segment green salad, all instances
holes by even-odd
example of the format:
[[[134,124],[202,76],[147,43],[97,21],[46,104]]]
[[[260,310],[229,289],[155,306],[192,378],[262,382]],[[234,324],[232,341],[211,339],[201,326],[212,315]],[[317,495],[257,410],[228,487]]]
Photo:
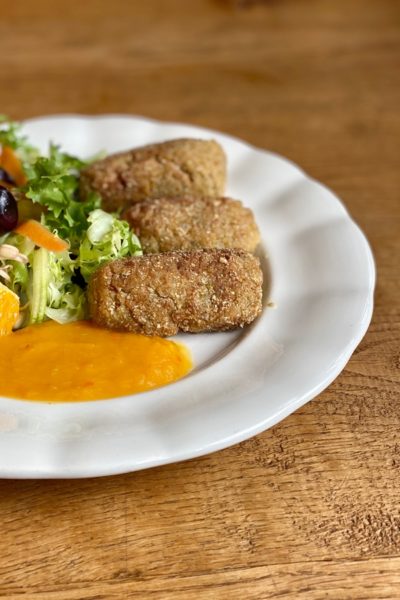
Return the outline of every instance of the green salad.
[[[100,195],[94,193],[81,201],[78,194],[80,172],[89,162],[62,152],[59,146],[50,143],[48,156],[41,156],[38,150],[28,143],[18,124],[2,118],[0,124],[0,142],[2,149],[9,148],[19,160],[24,176],[23,185],[8,186],[4,178],[10,176],[4,168],[0,169],[1,198],[7,198],[10,192],[16,201],[22,221],[24,210],[28,219],[35,219],[50,232],[65,242],[66,249],[59,252],[50,251],[14,229],[7,231],[2,230],[0,221],[0,283],[5,285],[18,295],[20,302],[20,316],[17,327],[39,323],[49,319],[62,323],[87,318],[86,286],[91,276],[100,265],[113,259],[142,254],[140,243],[126,221],[120,219],[118,214],[102,211]]]

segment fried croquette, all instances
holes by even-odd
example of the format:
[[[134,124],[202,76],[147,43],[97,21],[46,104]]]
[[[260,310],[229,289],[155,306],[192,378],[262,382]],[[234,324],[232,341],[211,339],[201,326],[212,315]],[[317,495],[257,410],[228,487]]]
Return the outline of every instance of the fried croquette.
[[[140,239],[144,253],[155,253],[179,250],[191,250],[203,248],[240,248],[250,252],[254,251],[260,240],[260,235],[251,210],[244,207],[240,201],[222,197],[190,197],[152,199],[137,203],[128,208],[122,216],[128,221],[136,234]]]
[[[207,249],[191,252],[177,251],[115,260],[99,268],[93,276],[89,284],[88,297],[91,316],[95,323],[101,326],[151,335],[168,336],[174,335],[180,331],[191,332],[223,331],[245,326],[250,323],[260,314],[262,307],[262,273],[258,258],[245,251],[237,249]]]
[[[102,199],[102,208],[107,211],[115,211],[140,201],[151,198],[178,196],[188,194],[206,196],[221,196],[224,192],[226,177],[226,156],[221,146],[215,140],[183,139],[177,139],[151,145],[112,155],[93,163],[81,171],[80,179],[80,198],[85,199],[90,191],[98,192]]]

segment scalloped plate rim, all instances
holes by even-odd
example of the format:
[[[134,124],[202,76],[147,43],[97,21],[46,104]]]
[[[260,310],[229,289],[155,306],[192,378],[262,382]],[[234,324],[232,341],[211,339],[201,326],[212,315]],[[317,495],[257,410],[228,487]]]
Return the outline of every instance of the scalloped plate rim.
[[[328,187],[311,177],[294,162],[273,152],[256,147],[238,138],[222,132],[196,125],[185,123],[163,121],[142,117],[137,115],[121,114],[87,115],[86,114],[65,114],[36,117],[22,121],[28,124],[44,120],[77,119],[101,122],[108,119],[126,119],[151,123],[157,126],[182,126],[192,128],[206,134],[212,134],[242,145],[246,150],[274,157],[296,169],[299,175],[299,181],[306,180],[315,184],[319,189],[329,192],[330,201],[335,203],[343,218],[352,225],[354,235],[358,237],[358,243],[362,245],[367,263],[368,279],[368,288],[366,292],[366,306],[363,318],[359,321],[357,331],[349,340],[339,360],[330,371],[325,372],[325,376],[318,385],[294,400],[287,402],[279,411],[243,430],[234,432],[207,445],[172,453],[167,457],[134,463],[130,457],[112,466],[104,466],[99,463],[98,468],[68,469],[67,465],[47,468],[21,468],[16,471],[0,465],[0,477],[7,478],[72,478],[102,476],[123,473],[193,458],[231,446],[255,435],[274,425],[323,391],[337,376],[345,366],[367,330],[372,316],[375,281],[375,266],[372,253],[365,235],[349,214],[343,203]],[[26,406],[27,402],[7,399],[14,405]],[[81,403],[81,405],[93,405],[93,403]],[[39,404],[42,408],[47,405]],[[115,402],[115,400],[101,402]]]

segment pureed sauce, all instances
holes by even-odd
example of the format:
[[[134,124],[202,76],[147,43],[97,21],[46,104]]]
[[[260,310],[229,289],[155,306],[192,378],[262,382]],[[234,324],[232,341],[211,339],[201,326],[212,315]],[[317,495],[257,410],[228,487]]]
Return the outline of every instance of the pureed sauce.
[[[192,365],[189,353],[185,347],[170,340],[129,333],[118,332],[100,328],[87,321],[80,321],[64,325],[49,321],[39,325],[31,326],[0,338],[0,395],[21,399],[54,402],[96,400],[137,393],[156,388],[178,380],[190,371]]]

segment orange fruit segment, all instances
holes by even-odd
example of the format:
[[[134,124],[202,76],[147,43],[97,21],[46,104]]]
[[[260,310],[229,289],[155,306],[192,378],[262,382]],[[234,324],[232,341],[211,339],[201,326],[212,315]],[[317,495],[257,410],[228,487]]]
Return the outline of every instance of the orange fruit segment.
[[[19,300],[18,296],[3,284],[0,282],[0,336],[8,335],[12,330],[17,321],[19,314]]]

